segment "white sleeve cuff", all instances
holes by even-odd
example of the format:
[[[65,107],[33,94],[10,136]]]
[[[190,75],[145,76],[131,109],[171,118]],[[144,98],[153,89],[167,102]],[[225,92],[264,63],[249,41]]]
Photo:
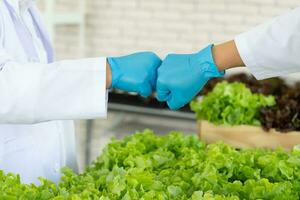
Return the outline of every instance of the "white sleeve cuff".
[[[106,118],[107,116],[107,111],[108,93],[106,89],[106,58],[101,57],[103,58],[93,58],[88,60],[88,65],[94,73],[92,74],[91,72],[91,78],[94,82],[95,83],[91,83],[90,94],[90,101],[89,107],[87,104],[87,107],[84,113],[85,113],[89,114],[87,116],[83,116],[84,119],[87,118],[93,119],[98,118]]]
[[[263,79],[271,77],[274,77],[274,73],[273,71],[271,72],[267,69],[263,68],[263,66],[259,65],[258,62],[258,58],[255,57],[255,54],[248,43],[248,41],[250,38],[248,33],[244,33],[235,37],[235,43],[238,50],[240,56],[243,61],[243,62],[248,69],[249,69],[250,73],[254,75],[256,79],[260,80]]]

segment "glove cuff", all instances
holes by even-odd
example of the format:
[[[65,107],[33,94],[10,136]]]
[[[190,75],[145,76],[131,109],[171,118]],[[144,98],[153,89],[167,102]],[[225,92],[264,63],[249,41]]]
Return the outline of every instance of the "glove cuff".
[[[111,69],[112,77],[112,82],[111,87],[112,89],[117,87],[117,85],[122,75],[122,73],[117,61],[116,58],[109,57],[108,59],[107,57],[107,61],[109,64]]]
[[[200,63],[202,69],[204,73],[206,78],[210,79],[211,78],[215,78],[224,77],[225,73],[225,71],[220,71],[215,63],[212,52],[213,44],[211,44],[209,45],[196,54],[198,66]]]

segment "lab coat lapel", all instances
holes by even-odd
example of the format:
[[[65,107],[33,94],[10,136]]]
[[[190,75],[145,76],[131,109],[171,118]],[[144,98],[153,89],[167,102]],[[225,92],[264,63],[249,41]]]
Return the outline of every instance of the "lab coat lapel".
[[[26,53],[29,60],[33,58],[38,59],[38,55],[34,46],[29,32],[25,26],[20,20],[17,16],[17,12],[13,7],[11,4],[9,4],[7,0],[4,0],[4,2],[9,11],[9,13],[14,24],[15,29],[21,44],[23,48]]]
[[[41,39],[43,43],[45,50],[47,51],[48,63],[52,63],[54,60],[54,50],[52,45],[51,42],[49,35],[45,27],[42,22],[38,12],[35,7],[31,7],[30,6],[29,11],[35,24],[35,26],[37,30],[37,32]]]

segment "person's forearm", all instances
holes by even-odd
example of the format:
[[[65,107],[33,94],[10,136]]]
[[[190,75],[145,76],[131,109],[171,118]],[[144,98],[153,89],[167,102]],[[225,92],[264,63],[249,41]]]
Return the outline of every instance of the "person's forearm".
[[[112,75],[111,68],[108,62],[106,62],[106,87],[107,89],[111,88],[112,79]]]
[[[1,93],[0,104],[0,123],[9,124],[32,124],[55,120],[63,120],[86,119],[98,118],[106,116],[106,91],[104,90],[105,82],[105,68],[99,66],[105,65],[105,58],[94,58],[74,60],[68,60],[53,62],[48,64],[42,63],[24,63],[12,60],[7,53],[8,57],[0,56],[0,63],[2,64],[0,88]],[[90,102],[85,105],[79,102]]]
[[[214,46],[212,50],[213,54],[214,60],[219,70],[221,71],[236,67],[244,66],[244,64],[240,56],[234,41],[232,41],[234,40],[227,42],[217,45]]]

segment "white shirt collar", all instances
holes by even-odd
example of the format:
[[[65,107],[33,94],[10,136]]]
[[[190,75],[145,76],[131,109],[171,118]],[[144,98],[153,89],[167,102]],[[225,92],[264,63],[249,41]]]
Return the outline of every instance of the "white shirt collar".
[[[6,1],[10,4],[17,14],[21,14],[22,13],[32,6],[32,4],[34,0],[8,0]]]

